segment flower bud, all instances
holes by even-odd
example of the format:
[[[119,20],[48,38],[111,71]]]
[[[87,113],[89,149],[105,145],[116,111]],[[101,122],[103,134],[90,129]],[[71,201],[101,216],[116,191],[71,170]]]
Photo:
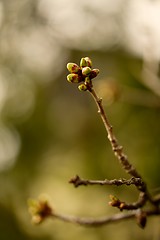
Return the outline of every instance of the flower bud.
[[[81,68],[86,67],[87,67],[87,62],[85,58],[81,58],[80,63],[80,67],[83,67]]]
[[[86,67],[90,67],[91,69],[92,65],[92,62],[90,58],[88,57],[84,57],[86,58],[81,58],[80,65],[80,67],[83,67],[81,68]]]
[[[29,213],[30,213],[32,218],[32,222],[35,224],[38,224],[42,222],[47,218],[51,216],[52,216],[53,212],[53,211],[49,204],[47,200],[43,199],[44,200],[37,199],[39,200],[29,199],[28,201]]]
[[[81,77],[77,74],[73,73],[72,73],[68,75],[67,76],[67,81],[71,82],[72,83],[78,83],[82,81]]]
[[[99,73],[99,69],[93,69],[90,74],[90,78],[92,79],[96,77]]]
[[[82,84],[78,86],[78,89],[81,91],[86,91],[87,90],[87,86],[83,83]]]
[[[92,71],[90,67],[86,67],[82,68],[82,75],[86,76],[90,75],[91,71]]]
[[[88,57],[83,58],[86,60],[87,64],[87,66],[91,68],[92,66],[92,62],[90,58]]]
[[[80,68],[77,64],[73,63],[68,63],[67,66],[68,71],[72,73],[79,73],[77,72],[81,69]]]
[[[85,77],[85,84],[91,84],[91,80],[90,77]]]
[[[92,79],[91,81],[90,77],[85,77],[84,84],[85,82],[85,84],[88,88],[92,88],[93,87],[92,83]]]

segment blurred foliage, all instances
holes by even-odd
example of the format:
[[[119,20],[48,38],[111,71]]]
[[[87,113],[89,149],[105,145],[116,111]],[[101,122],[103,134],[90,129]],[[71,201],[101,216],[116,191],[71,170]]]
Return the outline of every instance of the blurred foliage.
[[[160,1],[135,0],[131,1],[119,0],[84,1],[72,0],[22,0],[0,0],[0,153],[0,180],[1,185],[0,198],[0,240],[13,239],[40,239],[64,240],[81,239],[85,240],[121,239],[159,239],[160,233],[158,219],[149,219],[145,232],[139,229],[134,221],[130,221],[97,229],[87,229],[55,221],[49,221],[38,227],[32,226],[27,209],[27,199],[45,193],[50,196],[51,202],[57,211],[83,216],[96,216],[107,215],[115,213],[107,204],[109,200],[109,194],[115,194],[126,201],[136,201],[136,190],[132,187],[91,187],[75,189],[68,184],[69,179],[77,174],[85,178],[97,179],[127,177],[119,165],[110,148],[103,125],[97,113],[96,107],[88,94],[79,92],[75,85],[67,83],[66,78],[67,73],[66,62],[79,62],[80,57],[89,56],[93,61],[93,66],[100,69],[100,74],[95,83],[98,94],[103,97],[103,102],[111,123],[118,138],[130,160],[137,168],[147,182],[150,189],[158,188],[160,181],[159,169],[160,145],[160,130],[159,123],[160,119],[159,70],[153,68],[159,65],[160,52],[159,43],[160,38],[159,21]],[[153,79],[142,78],[145,63],[149,64]],[[158,78],[157,83],[154,76]]]

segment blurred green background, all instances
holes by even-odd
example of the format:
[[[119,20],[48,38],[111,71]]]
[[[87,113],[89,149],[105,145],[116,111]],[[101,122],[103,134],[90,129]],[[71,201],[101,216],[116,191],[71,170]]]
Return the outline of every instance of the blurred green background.
[[[98,95],[102,97],[105,109],[118,139],[129,159],[142,175],[151,190],[159,188],[160,184],[159,166],[160,148],[160,77],[159,73],[160,47],[160,1],[139,0],[86,0],[0,0],[0,7],[0,170],[0,240],[66,240],[81,239],[86,240],[125,239],[149,239],[160,240],[159,218],[155,217],[149,220],[145,230],[140,230],[134,220],[110,225],[99,228],[85,228],[62,222],[49,220],[39,226],[33,226],[27,208],[27,198],[36,198],[43,193],[48,195],[53,208],[62,213],[80,216],[97,217],[117,213],[118,209],[112,209],[108,204],[110,194],[115,195],[126,202],[132,202],[137,200],[138,193],[134,187],[101,187],[95,186],[75,188],[68,183],[69,179],[77,174],[84,178],[91,179],[111,179],[123,177],[129,177],[124,173],[112,152],[105,133],[104,127],[97,113],[97,109],[89,94],[78,91],[76,84],[69,84],[66,80],[67,71],[65,66],[69,62],[79,63],[80,58],[87,56],[92,59],[94,67],[100,69],[100,73],[94,83]]]

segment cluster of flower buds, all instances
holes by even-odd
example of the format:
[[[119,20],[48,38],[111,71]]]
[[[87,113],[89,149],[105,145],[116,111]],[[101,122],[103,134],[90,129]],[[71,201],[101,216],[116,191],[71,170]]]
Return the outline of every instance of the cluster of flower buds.
[[[99,69],[92,69],[92,62],[90,58],[88,57],[83,57],[85,58],[81,58],[80,62],[80,66],[79,66],[75,63],[69,63],[67,64],[67,68],[70,73],[70,74],[67,75],[67,80],[72,83],[81,83],[78,87],[80,91],[84,91],[88,90],[92,88],[92,79],[96,77],[98,75],[99,71]]]
[[[32,217],[32,221],[34,224],[38,224],[42,222],[47,218],[51,216],[52,216],[53,211],[49,204],[48,205],[48,201],[45,199],[40,199],[36,200],[32,199],[29,199],[28,202],[29,207],[29,211]]]

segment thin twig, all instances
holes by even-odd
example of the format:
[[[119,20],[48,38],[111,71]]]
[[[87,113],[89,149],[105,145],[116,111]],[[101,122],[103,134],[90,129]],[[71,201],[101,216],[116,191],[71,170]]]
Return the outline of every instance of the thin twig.
[[[96,227],[101,226],[112,223],[123,221],[129,219],[137,218],[140,214],[140,211],[138,210],[134,210],[128,213],[120,213],[107,217],[109,216],[102,217],[98,219],[92,218],[82,218],[73,216],[58,214],[60,213],[52,213],[51,217],[56,218],[63,221],[72,223],[77,224],[88,227]],[[142,212],[145,213],[146,216],[159,215],[160,213],[160,211],[154,210],[155,209],[151,210],[147,210]]]
[[[102,105],[102,99],[98,97],[96,93],[93,88],[90,88],[89,91],[90,92],[92,96],[95,101],[98,108],[98,112],[100,115],[104,124],[106,130],[108,134],[108,138],[110,143],[111,143],[112,149],[113,150],[115,155],[119,160],[121,164],[127,173],[128,173],[132,176],[136,178],[142,178],[141,176],[128,160],[127,156],[123,153],[123,147],[119,145],[117,140],[113,132],[113,129],[105,113],[104,109]]]
[[[120,200],[116,197],[111,195],[111,197],[110,195],[111,201],[109,203],[110,206],[118,208],[121,211],[126,210],[130,210],[141,209],[145,204],[147,200],[147,197],[145,193],[144,192],[140,192],[139,196],[139,200],[138,198],[137,202],[134,202],[130,204],[125,203],[125,202]]]
[[[81,185],[87,186],[88,185],[113,185],[117,186],[126,185],[130,186],[128,185],[142,186],[143,184],[142,180],[140,179],[142,178],[137,178],[131,177],[133,178],[126,180],[128,179],[119,179],[107,180],[109,179],[101,180],[93,180],[83,179],[78,176],[77,174],[76,176],[71,179],[70,179],[69,183],[72,183],[75,187],[79,187]]]
[[[133,166],[129,161],[127,155],[125,155],[123,151],[123,147],[120,145],[119,144],[113,132],[113,129],[107,117],[102,104],[102,99],[98,97],[93,87],[89,87],[88,90],[93,98],[96,104],[98,109],[98,113],[99,113],[105,127],[108,137],[110,143],[113,151],[115,155],[118,159],[124,170],[133,177],[136,178],[140,178],[142,182],[142,184],[141,186],[137,186],[137,189],[142,192],[145,192],[145,196],[151,203],[155,205],[155,203],[152,198],[148,191],[146,184],[139,173]]]

